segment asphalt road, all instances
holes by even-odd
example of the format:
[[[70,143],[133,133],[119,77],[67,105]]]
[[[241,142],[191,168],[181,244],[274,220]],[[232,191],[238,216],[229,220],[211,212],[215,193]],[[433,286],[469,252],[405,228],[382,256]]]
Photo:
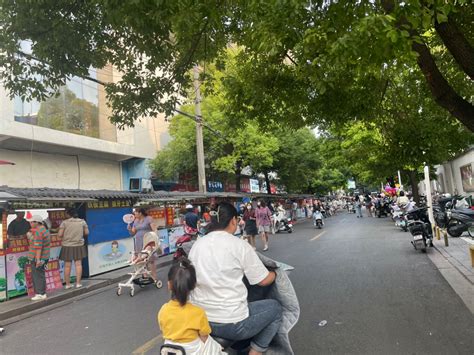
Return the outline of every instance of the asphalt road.
[[[417,253],[410,245],[409,234],[398,231],[388,219],[365,218],[359,219],[344,212],[328,219],[323,230],[315,230],[309,222],[296,225],[294,234],[282,233],[271,238],[268,255],[296,267],[290,275],[299,298],[301,309],[300,320],[291,333],[292,344],[296,355],[325,354],[474,354],[474,317],[425,254]],[[127,294],[117,297],[114,288],[105,289],[100,293],[10,325],[5,335],[0,338],[0,354],[107,354],[156,353],[161,340],[156,322],[156,313],[169,296],[165,288],[158,290],[150,286],[137,292],[132,299]],[[164,280],[166,270],[161,270],[158,275]],[[318,326],[321,320],[327,320],[327,326]]]

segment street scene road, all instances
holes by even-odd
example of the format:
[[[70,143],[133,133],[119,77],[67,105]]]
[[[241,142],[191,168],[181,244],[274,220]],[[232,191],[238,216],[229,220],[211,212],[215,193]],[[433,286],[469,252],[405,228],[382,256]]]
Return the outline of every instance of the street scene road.
[[[301,313],[299,321],[289,335],[296,354],[472,354],[474,350],[474,319],[473,315],[430,260],[429,254],[438,253],[433,247],[425,255],[412,248],[409,235],[395,228],[388,218],[356,218],[354,214],[342,212],[328,219],[323,229],[315,229],[308,220],[297,224],[292,234],[282,233],[271,236],[268,256],[296,267],[290,276],[299,298]],[[155,314],[170,297],[166,288],[159,290],[152,287],[139,290],[133,298],[125,294],[119,297],[115,293],[115,287],[108,287],[95,294],[9,325],[7,334],[0,339],[1,354],[156,354],[162,341]],[[159,278],[165,279],[166,268],[159,270]]]

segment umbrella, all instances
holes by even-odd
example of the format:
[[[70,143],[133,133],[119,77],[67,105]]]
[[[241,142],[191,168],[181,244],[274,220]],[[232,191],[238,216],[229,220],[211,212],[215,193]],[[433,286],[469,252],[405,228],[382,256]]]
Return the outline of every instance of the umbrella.
[[[15,163],[13,162],[8,161],[4,160],[0,160],[0,165],[15,165]]]

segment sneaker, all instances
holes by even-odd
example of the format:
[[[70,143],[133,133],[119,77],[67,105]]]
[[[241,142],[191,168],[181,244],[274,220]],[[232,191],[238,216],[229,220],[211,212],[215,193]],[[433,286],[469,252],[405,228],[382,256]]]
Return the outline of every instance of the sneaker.
[[[267,251],[269,248],[267,244],[263,249],[263,251]]]
[[[80,288],[84,285],[81,284],[76,284],[76,288]]]
[[[74,286],[71,284],[67,285],[65,285],[64,289],[66,289],[67,290],[72,288]]]
[[[42,294],[38,294],[31,298],[32,301],[37,301],[44,300],[48,297],[47,296],[46,294],[40,295]]]

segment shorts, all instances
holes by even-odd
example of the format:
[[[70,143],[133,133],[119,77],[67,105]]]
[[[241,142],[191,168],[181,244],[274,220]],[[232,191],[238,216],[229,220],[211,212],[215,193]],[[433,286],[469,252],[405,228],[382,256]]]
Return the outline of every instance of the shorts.
[[[261,233],[266,232],[264,233],[269,233],[270,231],[270,225],[262,225],[258,227],[258,232]]]

